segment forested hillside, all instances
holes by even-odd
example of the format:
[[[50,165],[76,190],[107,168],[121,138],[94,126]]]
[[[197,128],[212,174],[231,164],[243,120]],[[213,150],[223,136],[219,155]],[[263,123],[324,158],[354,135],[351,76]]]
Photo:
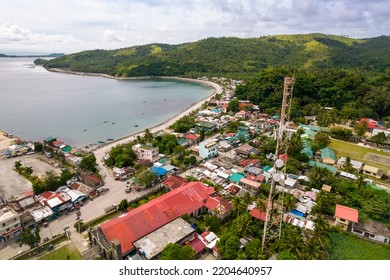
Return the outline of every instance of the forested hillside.
[[[331,107],[335,110],[323,112],[327,115],[322,117],[329,119],[322,124],[325,126],[331,123],[352,119],[359,117],[366,117],[381,118],[386,116],[390,116],[390,68],[380,73],[354,69],[350,70],[337,69],[311,70],[302,69],[296,70],[285,68],[269,68],[261,71],[255,78],[240,86],[236,89],[236,94],[239,99],[247,99],[256,104],[258,104],[261,110],[273,114],[279,110],[282,102],[283,88],[283,80],[285,76],[291,76],[295,74],[295,83],[293,92],[294,98],[293,97],[292,115],[294,118],[307,115],[316,115],[321,117],[321,107]]]
[[[115,50],[98,50],[84,51],[48,61],[44,66],[48,68],[60,68],[75,71],[97,73],[103,73],[115,76],[127,77],[136,76],[175,76],[198,77],[204,75],[222,76],[240,78],[253,77],[261,70],[271,66],[307,69],[323,69],[328,68],[361,69],[380,72],[390,67],[390,37],[386,36],[367,39],[355,39],[337,36],[318,34],[308,34],[304,35],[285,35],[246,39],[234,38],[210,38],[194,42],[177,45],[153,44],[138,46]]]

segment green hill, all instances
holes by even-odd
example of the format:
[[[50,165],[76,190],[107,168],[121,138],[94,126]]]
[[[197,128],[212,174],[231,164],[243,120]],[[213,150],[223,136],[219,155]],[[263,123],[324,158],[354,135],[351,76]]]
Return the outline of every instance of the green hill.
[[[384,36],[366,39],[356,39],[332,35],[316,34],[305,34],[303,35],[287,35],[269,36],[258,38],[243,39],[231,37],[215,38],[209,38],[195,42],[176,45],[160,44],[152,44],[113,50],[91,50],[68,55],[48,61],[44,66],[48,68],[59,68],[74,71],[109,74],[109,75],[126,77],[135,76],[179,76],[196,77],[202,75],[213,75],[241,77],[251,77],[262,69],[272,66],[278,67],[282,66],[307,69],[340,68],[360,68],[366,70],[382,71],[390,66],[390,36]]]

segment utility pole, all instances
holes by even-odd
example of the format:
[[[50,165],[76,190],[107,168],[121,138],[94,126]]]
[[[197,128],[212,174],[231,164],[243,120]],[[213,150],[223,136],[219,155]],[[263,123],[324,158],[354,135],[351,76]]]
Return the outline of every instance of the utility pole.
[[[262,250],[263,254],[269,248],[270,244],[279,239],[281,235],[281,229],[283,218],[283,207],[284,194],[283,187],[286,174],[286,162],[278,157],[284,153],[284,159],[287,159],[287,157],[289,138],[286,134],[286,130],[290,117],[292,100],[293,86],[295,81],[294,77],[284,77],[284,86],[282,106],[279,128],[276,137],[276,146],[272,178],[269,194],[266,203],[266,219],[264,225],[262,243]],[[277,184],[281,185],[281,192],[276,189]]]

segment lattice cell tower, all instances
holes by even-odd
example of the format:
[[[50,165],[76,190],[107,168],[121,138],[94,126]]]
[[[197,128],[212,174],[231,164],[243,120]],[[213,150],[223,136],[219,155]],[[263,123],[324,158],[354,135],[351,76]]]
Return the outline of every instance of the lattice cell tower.
[[[284,194],[283,190],[284,180],[286,177],[286,165],[284,161],[287,157],[289,138],[286,134],[286,129],[289,123],[292,100],[293,86],[295,81],[294,77],[284,77],[284,85],[283,98],[279,128],[276,135],[276,148],[273,169],[274,171],[272,175],[271,185],[266,203],[266,219],[264,225],[262,243],[262,253],[266,252],[265,250],[269,249],[269,245],[281,237],[281,229],[283,218],[283,206]],[[276,189],[277,184],[281,186],[281,188]],[[282,158],[281,155],[285,155]]]

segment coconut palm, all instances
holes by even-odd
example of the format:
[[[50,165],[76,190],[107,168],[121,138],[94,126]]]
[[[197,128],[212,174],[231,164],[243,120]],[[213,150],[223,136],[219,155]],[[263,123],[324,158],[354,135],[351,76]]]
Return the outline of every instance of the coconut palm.
[[[233,210],[236,216],[237,216],[247,209],[248,204],[246,204],[246,203],[242,197],[235,196],[232,200],[232,204]]]

